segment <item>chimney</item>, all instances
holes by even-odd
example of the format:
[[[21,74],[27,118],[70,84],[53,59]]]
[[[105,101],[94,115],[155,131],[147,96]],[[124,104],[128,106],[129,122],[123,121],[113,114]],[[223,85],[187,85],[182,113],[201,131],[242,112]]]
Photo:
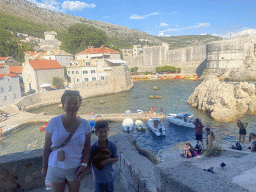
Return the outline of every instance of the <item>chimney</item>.
[[[88,50],[90,47],[91,46],[87,46]]]
[[[104,50],[104,45],[102,45],[101,49]]]

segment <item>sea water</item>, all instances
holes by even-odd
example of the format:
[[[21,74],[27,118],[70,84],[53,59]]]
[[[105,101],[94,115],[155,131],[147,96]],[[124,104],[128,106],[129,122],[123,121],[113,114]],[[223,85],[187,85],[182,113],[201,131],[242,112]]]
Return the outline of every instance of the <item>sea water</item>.
[[[144,111],[149,111],[153,106],[156,107],[156,112],[160,112],[160,108],[162,107],[166,116],[170,113],[189,112],[194,114],[194,116],[200,118],[205,126],[210,127],[214,133],[218,142],[226,141],[231,144],[238,140],[238,134],[239,130],[235,122],[230,122],[228,123],[215,121],[205,113],[189,106],[186,101],[193,92],[196,87],[201,83],[200,81],[182,80],[158,80],[154,81],[145,81],[135,82],[132,90],[127,92],[92,98],[83,99],[83,105],[80,109],[80,113],[85,113],[93,111],[95,113],[123,113],[127,110],[134,112],[136,112],[138,108]],[[141,131],[133,130],[130,134],[137,139],[139,145],[144,148],[150,150],[156,155],[160,149],[167,148],[178,143],[193,139],[195,139],[194,130],[189,128],[176,126],[165,120],[164,124],[166,128],[166,136],[162,137],[158,137],[148,129],[145,131]],[[25,151],[30,150],[43,148],[44,138],[45,131],[39,131],[39,128],[43,125],[32,125],[15,133],[11,136],[5,139],[0,141],[0,155]],[[35,109],[29,112],[38,113],[45,112],[50,115],[51,114],[58,115],[63,113],[63,109],[58,107],[59,103],[54,105],[46,106]],[[256,132],[256,115],[245,115],[239,119],[243,122],[248,122],[249,124],[247,128],[247,138],[250,132]],[[123,133],[122,124],[121,122],[110,122],[110,136],[116,134]],[[148,99],[149,95],[159,95],[163,97],[160,99]],[[159,90],[152,90],[156,85]],[[101,100],[105,101],[105,104],[100,104]],[[97,138],[92,134],[93,139]]]

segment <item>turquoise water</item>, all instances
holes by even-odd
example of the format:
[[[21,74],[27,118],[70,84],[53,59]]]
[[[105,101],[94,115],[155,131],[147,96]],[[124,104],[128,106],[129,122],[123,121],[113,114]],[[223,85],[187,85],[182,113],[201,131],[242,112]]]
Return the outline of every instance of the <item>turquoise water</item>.
[[[140,81],[134,83],[134,87],[131,91],[110,95],[93,98],[83,99],[83,105],[80,109],[80,113],[85,113],[93,111],[95,113],[123,113],[128,109],[135,113],[137,109],[149,111],[151,107],[156,106],[156,112],[159,112],[162,106],[165,116],[169,113],[191,112],[202,120],[203,124],[211,128],[216,135],[216,139],[220,142],[224,140],[233,143],[238,140],[238,129],[235,121],[227,123],[223,122],[216,122],[205,113],[189,106],[186,102],[188,98],[193,92],[196,87],[201,83],[200,81],[182,80],[159,80],[155,81]],[[157,137],[149,130],[142,132],[138,132],[135,130],[130,134],[137,139],[139,145],[144,148],[151,150],[156,155],[160,149],[168,148],[172,145],[195,138],[193,129],[175,126],[165,120],[166,133],[166,137]],[[0,155],[34,149],[32,145],[28,146],[30,144],[37,141],[35,148],[42,148],[44,141],[44,131],[40,132],[39,129],[42,125],[33,125],[15,133],[10,137],[0,141]],[[48,114],[58,115],[63,113],[63,109],[58,107],[59,103],[54,105],[47,106],[36,109],[30,112],[36,113],[45,112]],[[249,124],[247,130],[247,139],[250,132],[256,132],[256,115],[246,115],[240,118],[242,122],[248,122]],[[110,125],[110,135],[118,134],[123,132],[121,122],[112,122]],[[159,95],[163,97],[160,99],[149,99],[149,95]],[[158,90],[153,90],[154,85],[158,87]],[[105,101],[105,104],[99,104],[101,100]],[[93,136],[95,138],[94,133]]]

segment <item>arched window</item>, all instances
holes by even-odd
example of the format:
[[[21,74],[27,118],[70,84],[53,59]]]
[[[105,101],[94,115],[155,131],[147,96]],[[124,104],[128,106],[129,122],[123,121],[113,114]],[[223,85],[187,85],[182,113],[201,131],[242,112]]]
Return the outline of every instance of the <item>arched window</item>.
[[[101,76],[101,80],[104,80],[104,76]]]
[[[92,77],[92,81],[96,81],[96,77]]]

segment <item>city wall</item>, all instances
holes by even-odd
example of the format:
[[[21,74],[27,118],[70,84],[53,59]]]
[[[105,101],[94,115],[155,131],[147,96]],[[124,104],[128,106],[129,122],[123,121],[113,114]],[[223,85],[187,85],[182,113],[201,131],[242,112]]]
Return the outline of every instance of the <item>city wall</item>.
[[[73,84],[71,90],[76,90],[80,91],[81,97],[86,98],[116,93],[131,90],[133,86],[133,82],[126,66],[117,66],[112,68],[111,74],[105,80],[93,81],[79,83]],[[61,97],[65,90],[64,89],[55,90],[46,92],[37,93],[23,97],[18,101],[14,104],[18,107],[22,105],[26,107],[27,110],[44,105],[48,105],[61,102]]]
[[[191,46],[179,49],[169,50],[168,44],[164,43],[161,46],[143,47],[143,51],[141,55],[131,56],[124,56],[124,60],[128,62],[128,68],[139,67],[139,72],[154,71],[158,67],[166,65],[170,66],[174,66],[181,69],[181,74],[196,74],[201,76],[205,68],[206,69],[215,73],[220,73],[225,72],[229,69],[240,68],[252,67],[256,67],[255,48],[256,50],[256,36],[245,35],[236,37],[226,39],[219,41],[212,42],[206,45]]]

